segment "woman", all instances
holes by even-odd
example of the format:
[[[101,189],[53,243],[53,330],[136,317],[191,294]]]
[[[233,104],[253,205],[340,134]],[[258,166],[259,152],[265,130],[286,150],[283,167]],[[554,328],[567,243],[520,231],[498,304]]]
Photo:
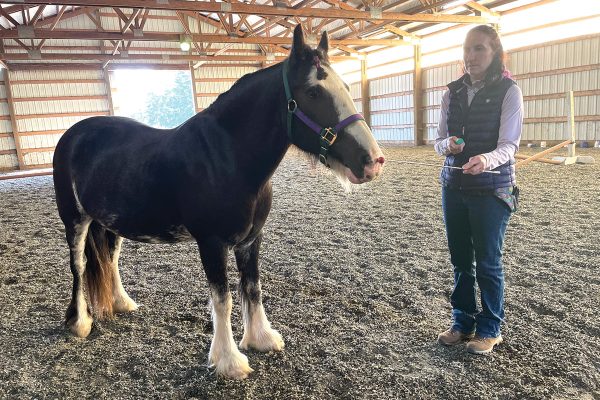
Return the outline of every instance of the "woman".
[[[515,210],[517,194],[514,161],[514,155],[518,149],[523,119],[523,103],[521,91],[512,79],[504,64],[505,55],[499,36],[492,27],[481,25],[469,30],[463,46],[465,75],[450,84],[442,99],[441,114],[435,147],[436,153],[446,157],[445,166],[461,167],[463,170],[443,168],[441,173],[443,213],[451,260],[454,270],[454,288],[451,296],[452,326],[438,336],[438,343],[449,346],[468,340],[467,351],[476,354],[490,353],[502,340],[500,326],[504,318],[504,278],[501,260],[503,241],[510,214]],[[481,309],[477,308],[475,282],[480,289]]]

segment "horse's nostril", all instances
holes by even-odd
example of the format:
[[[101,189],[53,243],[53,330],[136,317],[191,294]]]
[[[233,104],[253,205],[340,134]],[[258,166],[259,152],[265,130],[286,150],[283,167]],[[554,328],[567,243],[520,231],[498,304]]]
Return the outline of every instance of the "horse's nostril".
[[[373,163],[372,158],[370,157],[371,156],[367,154],[361,157],[361,161],[363,165],[369,165]]]

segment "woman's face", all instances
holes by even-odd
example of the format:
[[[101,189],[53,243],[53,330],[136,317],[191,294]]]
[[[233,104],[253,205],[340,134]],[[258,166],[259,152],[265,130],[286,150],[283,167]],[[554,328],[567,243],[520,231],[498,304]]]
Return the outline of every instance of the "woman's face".
[[[487,70],[493,60],[494,52],[491,46],[491,40],[489,36],[483,33],[476,31],[471,31],[468,34],[463,45],[463,49],[464,53],[463,58],[466,70],[471,77],[472,81],[480,80],[484,78]]]

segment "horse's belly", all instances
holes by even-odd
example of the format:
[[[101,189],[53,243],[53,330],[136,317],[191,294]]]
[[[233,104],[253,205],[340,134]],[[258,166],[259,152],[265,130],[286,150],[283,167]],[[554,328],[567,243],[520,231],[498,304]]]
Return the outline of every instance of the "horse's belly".
[[[147,243],[174,243],[194,240],[193,237],[185,227],[181,225],[175,226],[171,226],[161,229],[152,229],[141,232],[139,231],[128,229],[127,227],[108,224],[103,224],[108,229],[121,236],[131,240]]]

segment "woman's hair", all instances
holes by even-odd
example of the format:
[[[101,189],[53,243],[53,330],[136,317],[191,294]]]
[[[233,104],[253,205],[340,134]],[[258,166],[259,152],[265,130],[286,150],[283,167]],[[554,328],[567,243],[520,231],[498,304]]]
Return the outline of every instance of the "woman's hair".
[[[485,81],[490,82],[504,76],[511,78],[511,74],[505,67],[506,54],[497,31],[493,27],[486,25],[478,25],[470,30],[468,34],[475,31],[485,34],[490,38],[490,45],[494,54],[493,59],[486,72]]]

